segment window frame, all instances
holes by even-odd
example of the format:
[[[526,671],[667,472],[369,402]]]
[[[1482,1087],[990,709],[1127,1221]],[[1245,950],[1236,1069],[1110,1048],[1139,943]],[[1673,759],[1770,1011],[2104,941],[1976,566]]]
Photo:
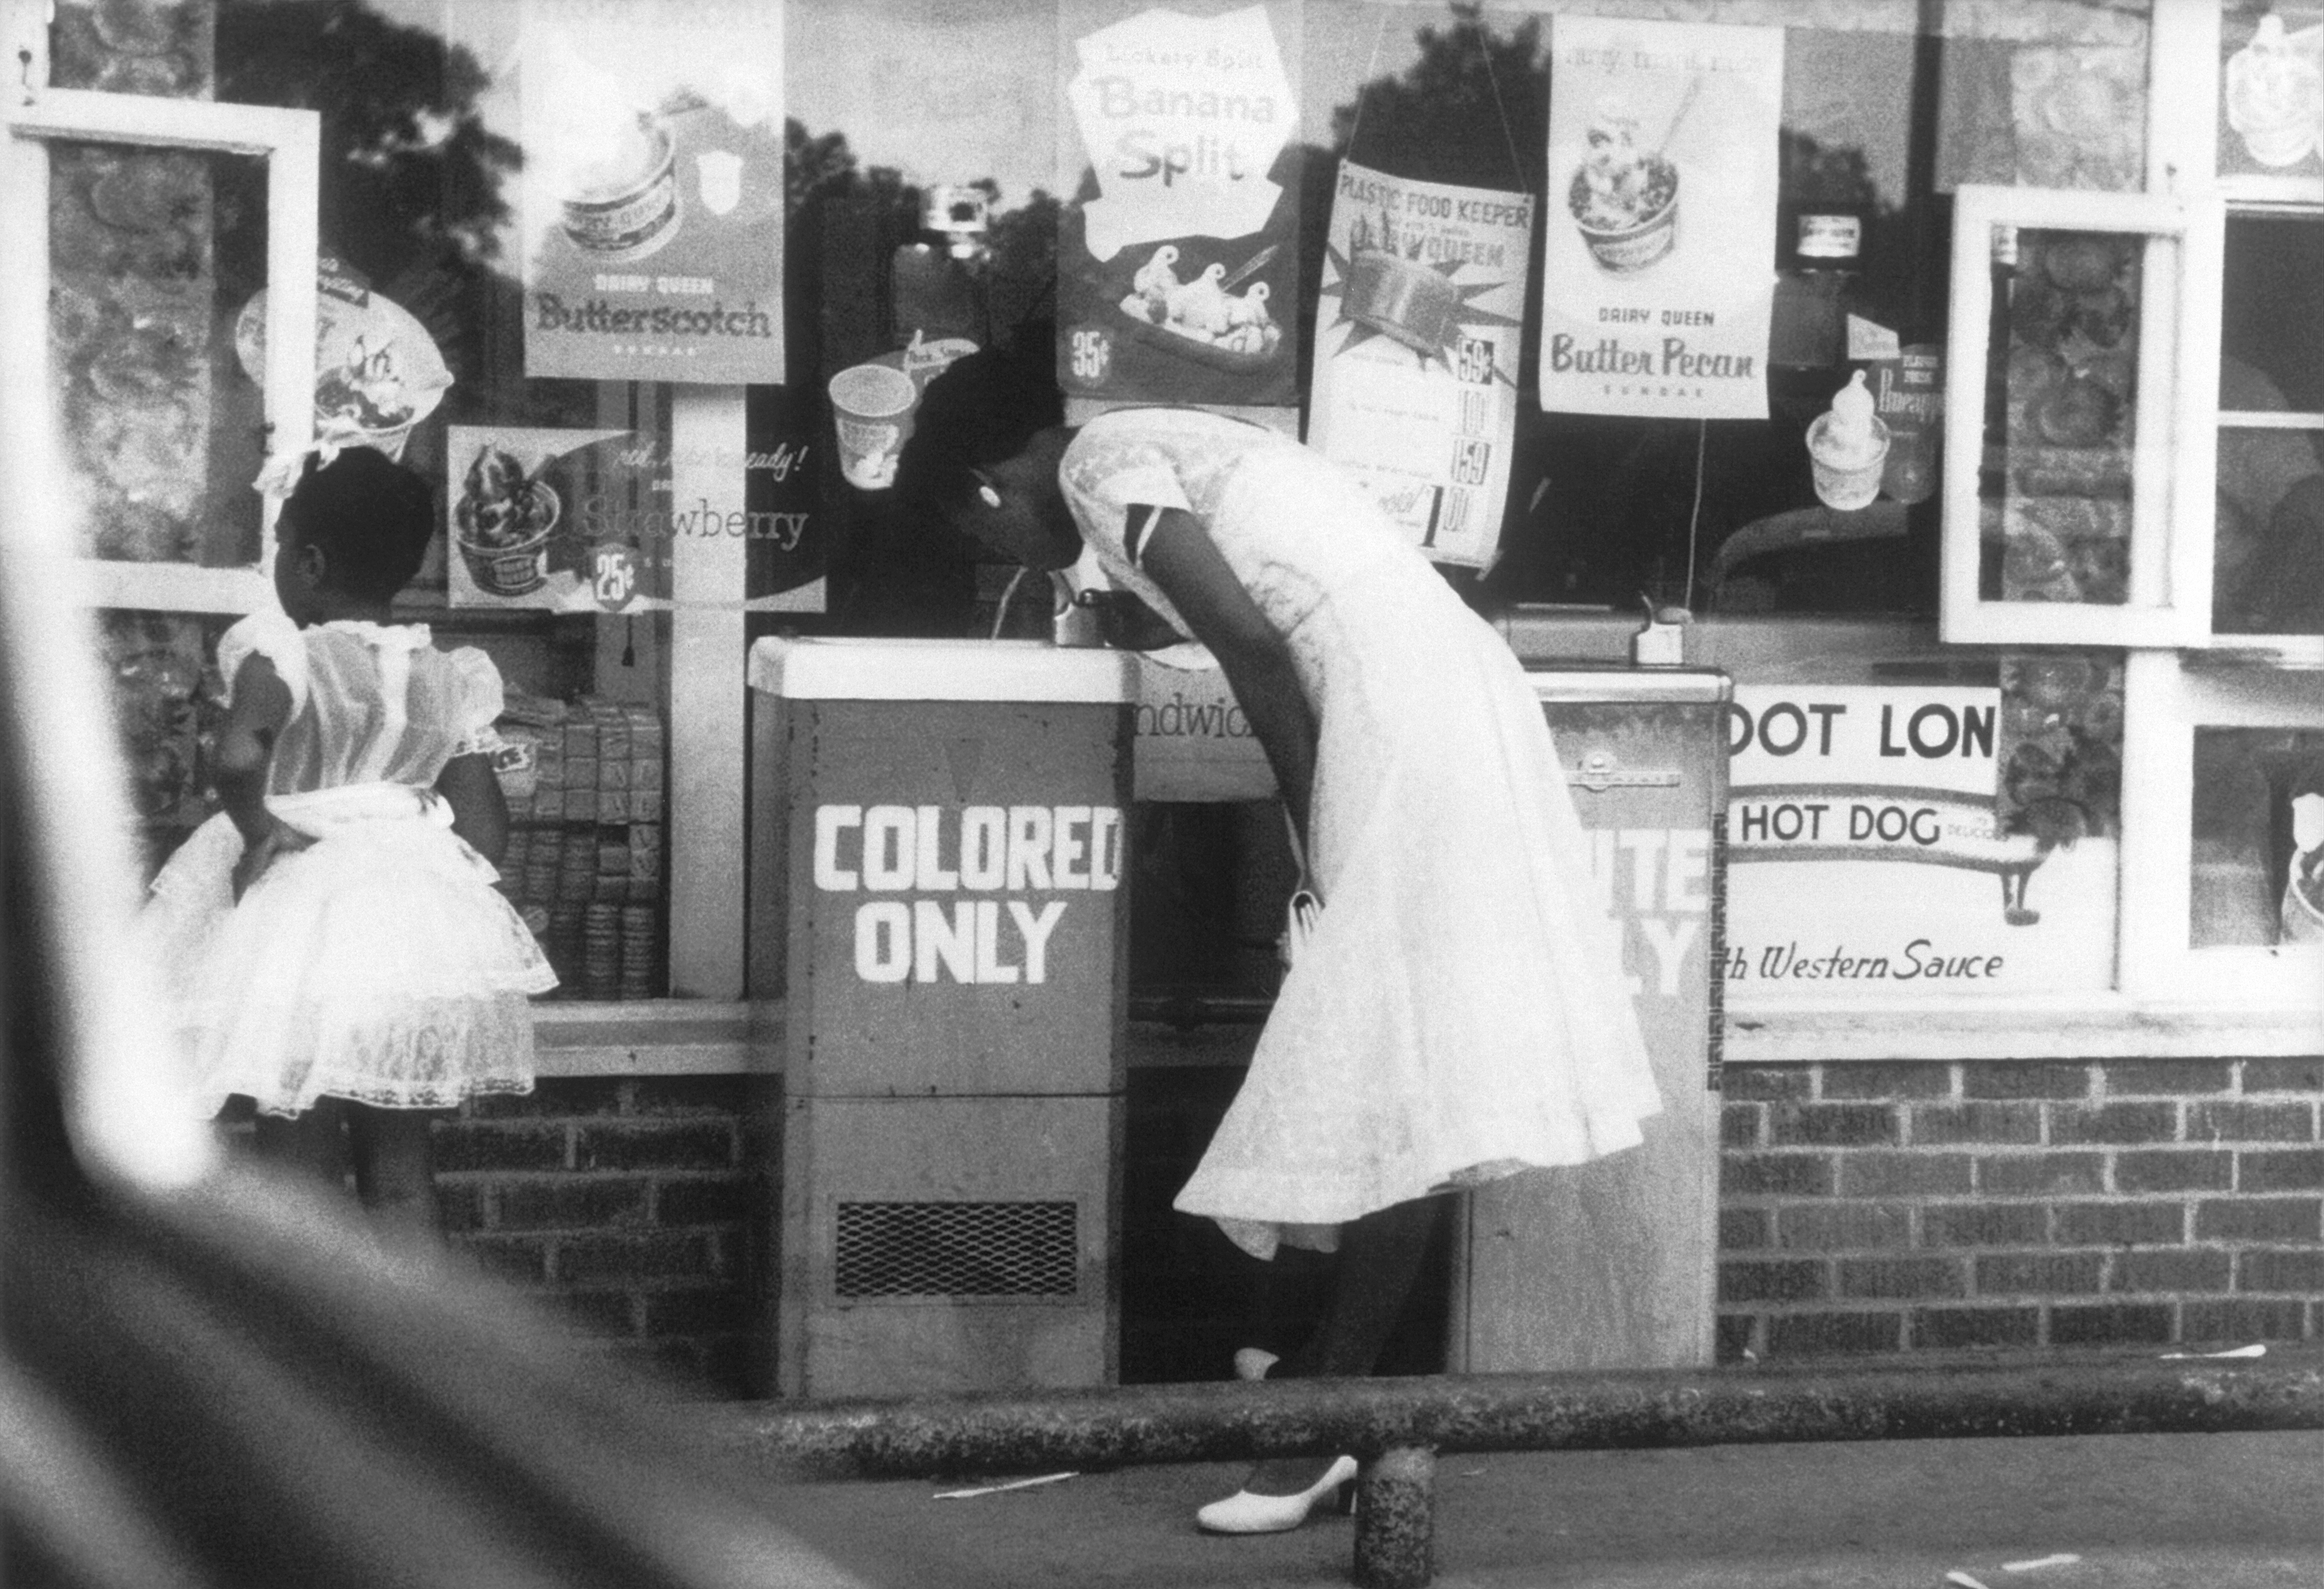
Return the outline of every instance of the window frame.
[[[0,257],[15,262],[0,274],[0,344],[10,385],[45,407],[51,390],[48,329],[50,289],[49,143],[62,141],[225,153],[265,160],[268,176],[267,301],[263,406],[271,455],[300,450],[313,438],[320,115],[312,111],[38,87],[0,97]],[[270,500],[263,509],[261,556],[254,565],[226,567],[78,558],[76,596],[87,606],[198,613],[244,613],[273,602],[270,576],[277,505]]]

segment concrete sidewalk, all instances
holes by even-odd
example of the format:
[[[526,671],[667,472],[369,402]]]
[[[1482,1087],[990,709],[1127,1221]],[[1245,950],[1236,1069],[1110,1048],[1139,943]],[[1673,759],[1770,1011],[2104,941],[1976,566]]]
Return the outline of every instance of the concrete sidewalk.
[[[1992,1589],[2309,1589],[2324,1583],[2324,1432],[1904,1441],[1443,1456],[1438,1465],[1437,1583],[1448,1589],[1685,1586],[1689,1589],[1941,1589],[1948,1571],[1964,1572]],[[837,1482],[781,1486],[770,1496],[777,1511],[810,1541],[880,1584],[1080,1589],[1110,1584],[1157,1589],[1305,1589],[1349,1583],[1353,1523],[1330,1515],[1282,1537],[1219,1539],[1194,1530],[1193,1510],[1235,1487],[1240,1464],[1125,1468],[1021,1491],[937,1502],[937,1493],[995,1480]],[[2079,1562],[2008,1571],[2008,1565],[2063,1553]]]

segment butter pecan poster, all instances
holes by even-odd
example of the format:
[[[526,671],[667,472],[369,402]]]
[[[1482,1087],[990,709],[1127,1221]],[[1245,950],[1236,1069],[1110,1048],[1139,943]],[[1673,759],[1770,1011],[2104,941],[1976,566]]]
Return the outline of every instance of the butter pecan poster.
[[[1296,401],[1298,62],[1302,13],[1296,0],[1231,6],[1149,7],[1112,0],[1065,0],[1059,9],[1061,82],[1060,184],[1077,197],[1060,216],[1058,373],[1068,395],[1120,400],[1278,406]]]
[[[2113,983],[2117,846],[2096,817],[2074,826],[2003,798],[2004,693],[1982,687],[1737,685],[1729,715],[1728,986],[1730,995],[1875,997],[2104,990]]]
[[[1352,472],[1421,550],[1436,561],[1485,569],[1496,556],[1517,407],[1517,381],[1533,202],[1527,195],[1405,179],[1343,161],[1339,169],[1318,308],[1308,443]]]
[[[1766,368],[1772,300],[1784,35],[1779,28],[1660,23],[1560,15],[1553,19],[1540,390],[1544,410],[1687,418],[1765,418]]]
[[[781,7],[746,0],[530,0],[524,14],[521,73],[524,164],[524,348],[528,376],[727,384],[783,382],[784,164]]]

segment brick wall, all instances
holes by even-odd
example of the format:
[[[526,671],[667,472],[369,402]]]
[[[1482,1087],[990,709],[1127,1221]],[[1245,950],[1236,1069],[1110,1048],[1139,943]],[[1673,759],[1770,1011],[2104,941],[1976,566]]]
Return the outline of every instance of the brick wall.
[[[2324,1148],[2318,1140],[2324,1060],[2218,1060],[1729,1066],[1724,1086],[1719,1321],[1725,1358],[1938,1348],[2300,1340],[2324,1333]]]
[[[436,1129],[438,1181],[451,1246],[542,1303],[586,1339],[631,1364],[659,1372],[683,1389],[720,1396],[746,1393],[755,1282],[748,1214],[757,1177],[775,1173],[772,1148],[763,1153],[751,1126],[749,1083],[740,1076],[673,1079],[546,1079],[526,1098],[475,1099]]]

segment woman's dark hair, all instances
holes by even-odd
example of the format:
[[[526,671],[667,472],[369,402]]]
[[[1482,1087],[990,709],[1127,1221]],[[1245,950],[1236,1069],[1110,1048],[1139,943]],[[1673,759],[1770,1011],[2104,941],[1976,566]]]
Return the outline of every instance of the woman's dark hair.
[[[329,583],[349,595],[367,601],[388,601],[418,574],[435,528],[433,498],[423,478],[368,446],[346,447],[327,464],[310,455],[281,510],[282,520],[300,542],[323,551]]]
[[[1064,423],[1064,406],[1051,366],[1051,340],[1047,335],[1020,335],[1008,350],[985,350],[959,359],[930,381],[915,413],[914,427],[899,456],[897,495],[906,502],[939,509],[961,502],[974,490],[970,470],[1016,457],[1038,433]]]

